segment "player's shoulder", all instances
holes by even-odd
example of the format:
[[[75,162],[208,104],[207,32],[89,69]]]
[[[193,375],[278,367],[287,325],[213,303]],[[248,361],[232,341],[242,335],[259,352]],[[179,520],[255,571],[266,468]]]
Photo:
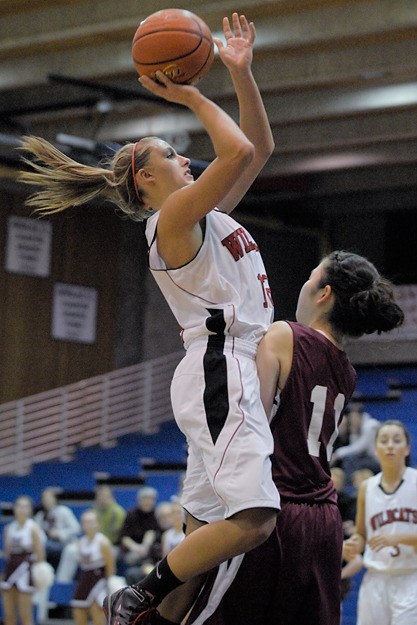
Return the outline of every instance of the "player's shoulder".
[[[272,323],[268,328],[267,335],[274,336],[285,336],[292,335],[292,330],[290,324],[286,321],[280,320]]]
[[[287,343],[293,340],[293,333],[290,325],[285,321],[281,320],[272,323],[269,327],[264,337],[265,342],[267,342],[271,345],[277,346],[277,347]]]

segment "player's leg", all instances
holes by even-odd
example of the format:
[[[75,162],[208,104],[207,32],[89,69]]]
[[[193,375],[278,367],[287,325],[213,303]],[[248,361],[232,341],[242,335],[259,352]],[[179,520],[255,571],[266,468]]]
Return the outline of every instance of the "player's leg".
[[[201,575],[189,580],[169,594],[158,606],[158,611],[161,618],[160,620],[165,619],[167,623],[171,623],[180,624],[186,616],[191,608],[198,594],[205,579],[205,575]],[[204,522],[199,521],[186,512],[186,536],[203,526]]]
[[[385,575],[379,575],[371,573],[368,570],[363,577],[359,591],[358,599],[357,618],[357,625],[388,625],[392,625],[391,616],[391,609]]]
[[[26,592],[18,592],[17,595],[18,607],[20,615],[20,620],[22,625],[33,625],[33,612],[32,593]]]
[[[3,606],[4,616],[5,623],[12,625],[16,625],[18,614],[18,604],[17,597],[18,593],[16,588],[14,586],[7,590],[3,590],[2,593]]]
[[[242,553],[249,551],[265,541],[270,535],[275,527],[276,515],[276,510],[271,508],[254,508],[240,511],[228,519],[208,524],[200,528],[191,534],[166,557],[171,569],[181,581],[185,581],[195,576],[206,572],[222,562]]]
[[[103,625],[103,611],[101,605],[99,605],[94,601],[90,608],[90,611],[91,619],[94,625]]]
[[[410,573],[406,575],[395,575],[389,576],[387,583],[389,587],[389,599],[391,607],[391,625],[408,625],[412,623],[417,623],[417,596],[416,592],[417,586],[417,573]]]
[[[72,610],[72,614],[74,621],[76,625],[88,625],[88,612],[86,608],[74,608],[73,606]],[[102,611],[101,613],[101,619],[103,618]],[[102,624],[102,619],[101,622]]]

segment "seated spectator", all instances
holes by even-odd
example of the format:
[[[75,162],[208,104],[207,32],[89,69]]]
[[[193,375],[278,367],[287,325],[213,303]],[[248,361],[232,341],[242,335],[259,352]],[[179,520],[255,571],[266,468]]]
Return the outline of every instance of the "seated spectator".
[[[331,468],[331,475],[333,483],[337,492],[338,500],[338,507],[341,514],[343,524],[344,536],[346,538],[352,534],[354,530],[354,525],[356,514],[356,497],[348,493],[345,489],[345,474],[342,468],[336,467]]]
[[[184,529],[184,514],[182,506],[179,502],[171,502],[170,504],[171,527],[163,531],[161,539],[161,558],[165,557],[174,547],[182,541],[185,536],[183,529]]]
[[[380,425],[380,422],[364,411],[361,405],[351,404],[346,412],[346,417],[349,436],[349,444],[336,448],[333,453],[331,461],[332,466],[338,466],[344,470],[346,477],[346,482],[350,487],[353,472],[359,469],[367,468],[371,470],[375,473],[379,471],[379,463],[375,455],[375,440],[376,434]]]
[[[349,437],[348,420],[347,415],[349,411],[348,407],[342,412],[342,418],[339,424],[338,429],[338,434],[333,446],[333,454],[336,449],[345,446],[349,444]]]
[[[120,551],[118,559],[118,574],[125,575],[129,585],[131,579],[138,580],[138,572],[143,564],[147,562],[154,544],[160,537],[161,531],[155,514],[155,510],[157,497],[157,490],[151,487],[142,487],[137,494],[137,505],[127,512],[123,525],[120,532]]]
[[[87,625],[89,615],[95,625],[103,625],[104,621],[102,606],[104,599],[108,592],[107,580],[114,572],[114,562],[111,541],[99,531],[99,524],[97,515],[94,510],[87,510],[82,514],[81,519],[83,534],[77,543],[77,551],[79,566],[79,571],[76,585],[71,603],[73,616],[76,625]]]
[[[360,490],[362,483],[370,477],[372,477],[375,473],[371,469],[367,468],[362,468],[364,469],[359,469],[353,472],[351,478],[352,484],[354,491],[354,495],[355,499],[356,499]]]
[[[44,531],[47,539],[45,547],[47,561],[57,570],[62,552],[65,546],[76,539],[81,530],[80,524],[72,511],[68,506],[58,503],[56,489],[49,487],[43,490],[41,497],[41,509],[35,514],[34,519]]]
[[[341,514],[343,524],[344,540],[355,534],[356,503],[356,495],[352,495],[345,490],[345,472],[339,467],[332,467],[331,472],[332,480],[336,489],[338,497],[338,507]],[[350,578],[354,576],[362,567],[362,557],[358,555],[357,560],[348,562],[342,558],[341,573],[341,602],[344,601],[351,588],[351,583]]]
[[[126,516],[126,512],[124,508],[116,502],[111,489],[108,485],[101,485],[96,488],[95,501],[93,508],[96,512],[99,523],[100,530],[110,541],[114,546],[119,542],[120,532]]]

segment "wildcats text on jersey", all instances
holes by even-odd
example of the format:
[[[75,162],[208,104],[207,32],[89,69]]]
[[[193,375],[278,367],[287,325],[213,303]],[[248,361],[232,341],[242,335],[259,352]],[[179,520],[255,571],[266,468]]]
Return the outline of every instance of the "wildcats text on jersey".
[[[410,523],[417,524],[417,510],[410,508],[402,507],[400,508],[396,508],[385,510],[373,516],[370,520],[371,527],[374,531],[381,527],[391,523],[398,522],[405,522]]]
[[[249,240],[246,232],[243,227],[240,227],[233,232],[221,241],[224,246],[229,250],[235,261],[237,261],[244,256],[244,253],[248,253],[252,251],[259,251],[258,245],[254,242]]]

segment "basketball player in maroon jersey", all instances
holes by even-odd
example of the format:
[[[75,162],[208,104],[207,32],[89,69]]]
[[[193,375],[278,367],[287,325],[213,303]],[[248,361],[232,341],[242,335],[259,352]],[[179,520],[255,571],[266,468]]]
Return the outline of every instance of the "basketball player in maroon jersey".
[[[244,556],[239,568],[232,563],[221,565],[216,579],[213,572],[186,625],[254,625],[312,625],[340,625],[340,594],[341,560],[343,532],[335,488],[331,480],[329,463],[342,412],[354,390],[356,374],[343,349],[345,337],[358,337],[365,333],[389,331],[403,323],[403,313],[394,300],[391,286],[368,260],[358,255],[337,251],[327,256],[313,271],[301,290],[296,313],[297,323],[279,321],[272,324],[259,346],[257,360],[262,398],[267,414],[271,415],[271,427],[274,439],[273,478],[281,497],[281,511],[277,516],[276,532],[262,545]],[[225,594],[219,606],[218,598],[222,593],[222,583]]]

